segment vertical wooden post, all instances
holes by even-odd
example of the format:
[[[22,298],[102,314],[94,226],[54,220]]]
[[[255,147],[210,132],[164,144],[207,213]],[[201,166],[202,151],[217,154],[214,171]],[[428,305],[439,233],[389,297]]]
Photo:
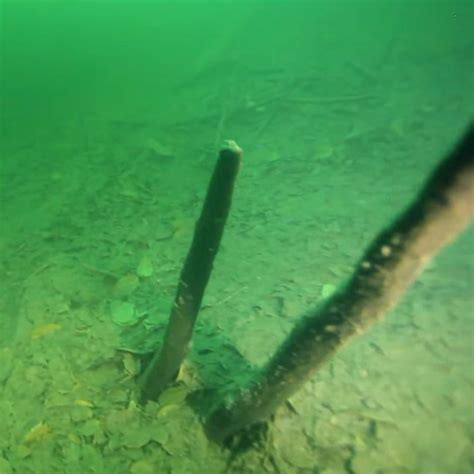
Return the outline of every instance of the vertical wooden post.
[[[176,376],[190,346],[194,326],[201,304],[204,292],[210,277],[214,259],[218,251],[227,218],[230,210],[235,182],[237,177],[241,162],[242,151],[234,141],[227,141],[221,150],[211,179],[208,188],[201,214],[196,224],[193,240],[180,276],[177,292],[162,346],[154,355],[145,370],[139,381],[141,388],[141,401],[156,399],[160,393]]]

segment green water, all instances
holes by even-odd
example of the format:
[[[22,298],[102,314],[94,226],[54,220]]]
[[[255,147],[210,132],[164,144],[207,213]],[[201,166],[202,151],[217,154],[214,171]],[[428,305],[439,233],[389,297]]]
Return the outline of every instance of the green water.
[[[251,367],[262,366],[308,307],[322,300],[351,274],[360,255],[376,233],[410,202],[426,177],[474,116],[474,4],[469,1],[198,1],[0,1],[1,68],[0,107],[0,474],[166,473],[465,474],[473,471],[474,380],[473,373],[473,229],[468,230],[432,261],[400,303],[380,324],[342,349],[275,417],[266,440],[235,457],[208,441],[190,399],[199,387],[215,389],[245,382]],[[180,271],[221,141],[234,138],[244,150],[243,162],[226,231],[198,320],[192,350],[175,386],[164,392],[159,402],[143,407],[133,402],[141,354],[160,345]]]

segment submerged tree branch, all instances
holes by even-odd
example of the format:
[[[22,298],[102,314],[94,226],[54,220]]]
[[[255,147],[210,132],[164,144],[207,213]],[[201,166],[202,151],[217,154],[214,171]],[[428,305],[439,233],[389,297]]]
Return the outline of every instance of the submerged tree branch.
[[[447,244],[455,238],[468,226],[474,215],[474,123],[456,147],[438,166],[412,204],[385,230],[378,235],[363,256],[347,285],[328,300],[321,310],[305,316],[276,352],[257,379],[246,389],[237,394],[232,402],[222,405],[212,412],[206,423],[207,434],[213,440],[221,442],[244,428],[265,420],[312,376],[318,368],[332,356],[353,336],[362,334],[396,304],[427,263]]]

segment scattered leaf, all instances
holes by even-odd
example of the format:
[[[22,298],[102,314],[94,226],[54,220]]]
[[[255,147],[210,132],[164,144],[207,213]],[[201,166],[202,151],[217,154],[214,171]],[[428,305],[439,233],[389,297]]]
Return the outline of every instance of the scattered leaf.
[[[12,474],[13,472],[12,468],[8,460],[3,457],[0,456],[0,473],[3,474]]]
[[[31,455],[31,448],[28,446],[26,446],[23,444],[16,446],[15,453],[16,457],[17,457],[20,459],[24,459]]]
[[[83,436],[99,436],[103,433],[100,421],[96,419],[91,419],[86,421],[85,421],[79,429],[80,434]]]
[[[130,273],[120,278],[116,283],[113,290],[115,296],[120,298],[121,297],[125,297],[131,295],[135,291],[139,284],[138,277],[134,274]]]
[[[81,422],[89,419],[93,417],[93,413],[92,409],[86,406],[76,406],[78,405],[71,407],[70,414],[71,420],[74,422]]]
[[[128,352],[126,352],[123,356],[123,363],[126,374],[133,377],[138,375],[140,372],[140,360],[132,354]]]
[[[77,434],[71,432],[71,433],[68,434],[68,440],[75,444],[79,445],[81,444],[81,440]]]
[[[315,158],[318,160],[326,160],[332,157],[334,153],[334,149],[332,145],[328,143],[322,143],[316,147],[315,154]]]
[[[151,260],[149,256],[145,255],[141,258],[136,271],[138,277],[142,278],[146,278],[150,277],[153,273],[153,268]]]
[[[156,470],[155,466],[150,462],[146,460],[140,460],[135,462],[131,465],[130,470],[131,474],[153,474],[157,471]]]
[[[47,424],[40,422],[31,429],[24,437],[23,441],[26,445],[40,441],[46,438],[51,432],[51,428]]]
[[[160,142],[154,138],[149,138],[145,143],[145,148],[155,156],[160,157],[171,158],[175,156],[175,152],[170,148],[161,142]]]
[[[111,304],[110,308],[113,322],[119,325],[124,326],[133,325],[138,321],[134,305],[131,303],[114,300]]]
[[[49,323],[38,326],[34,329],[31,334],[32,339],[36,339],[44,336],[57,330],[61,328],[61,325],[56,323]]]
[[[74,403],[76,405],[90,408],[94,408],[95,406],[93,403],[87,400],[77,399],[79,400],[75,400]]]
[[[169,413],[174,411],[180,408],[180,405],[174,404],[171,404],[161,407],[158,411],[157,417],[164,417],[168,415]]]
[[[188,393],[188,389],[184,384],[180,383],[167,389],[162,393],[158,399],[158,403],[162,406],[169,405],[179,405],[183,403]]]

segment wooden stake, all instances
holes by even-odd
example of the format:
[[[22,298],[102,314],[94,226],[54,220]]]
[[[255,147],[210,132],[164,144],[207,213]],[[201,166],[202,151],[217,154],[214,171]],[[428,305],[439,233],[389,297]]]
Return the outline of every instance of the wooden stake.
[[[141,388],[141,401],[155,400],[166,386],[175,379],[181,364],[187,353],[190,346],[194,326],[201,304],[205,289],[209,280],[212,269],[214,259],[218,251],[227,218],[230,210],[234,186],[241,162],[242,151],[234,141],[227,141],[221,150],[209,185],[201,214],[196,224],[193,240],[180,276],[177,292],[162,346],[154,355],[145,370],[139,381]]]

